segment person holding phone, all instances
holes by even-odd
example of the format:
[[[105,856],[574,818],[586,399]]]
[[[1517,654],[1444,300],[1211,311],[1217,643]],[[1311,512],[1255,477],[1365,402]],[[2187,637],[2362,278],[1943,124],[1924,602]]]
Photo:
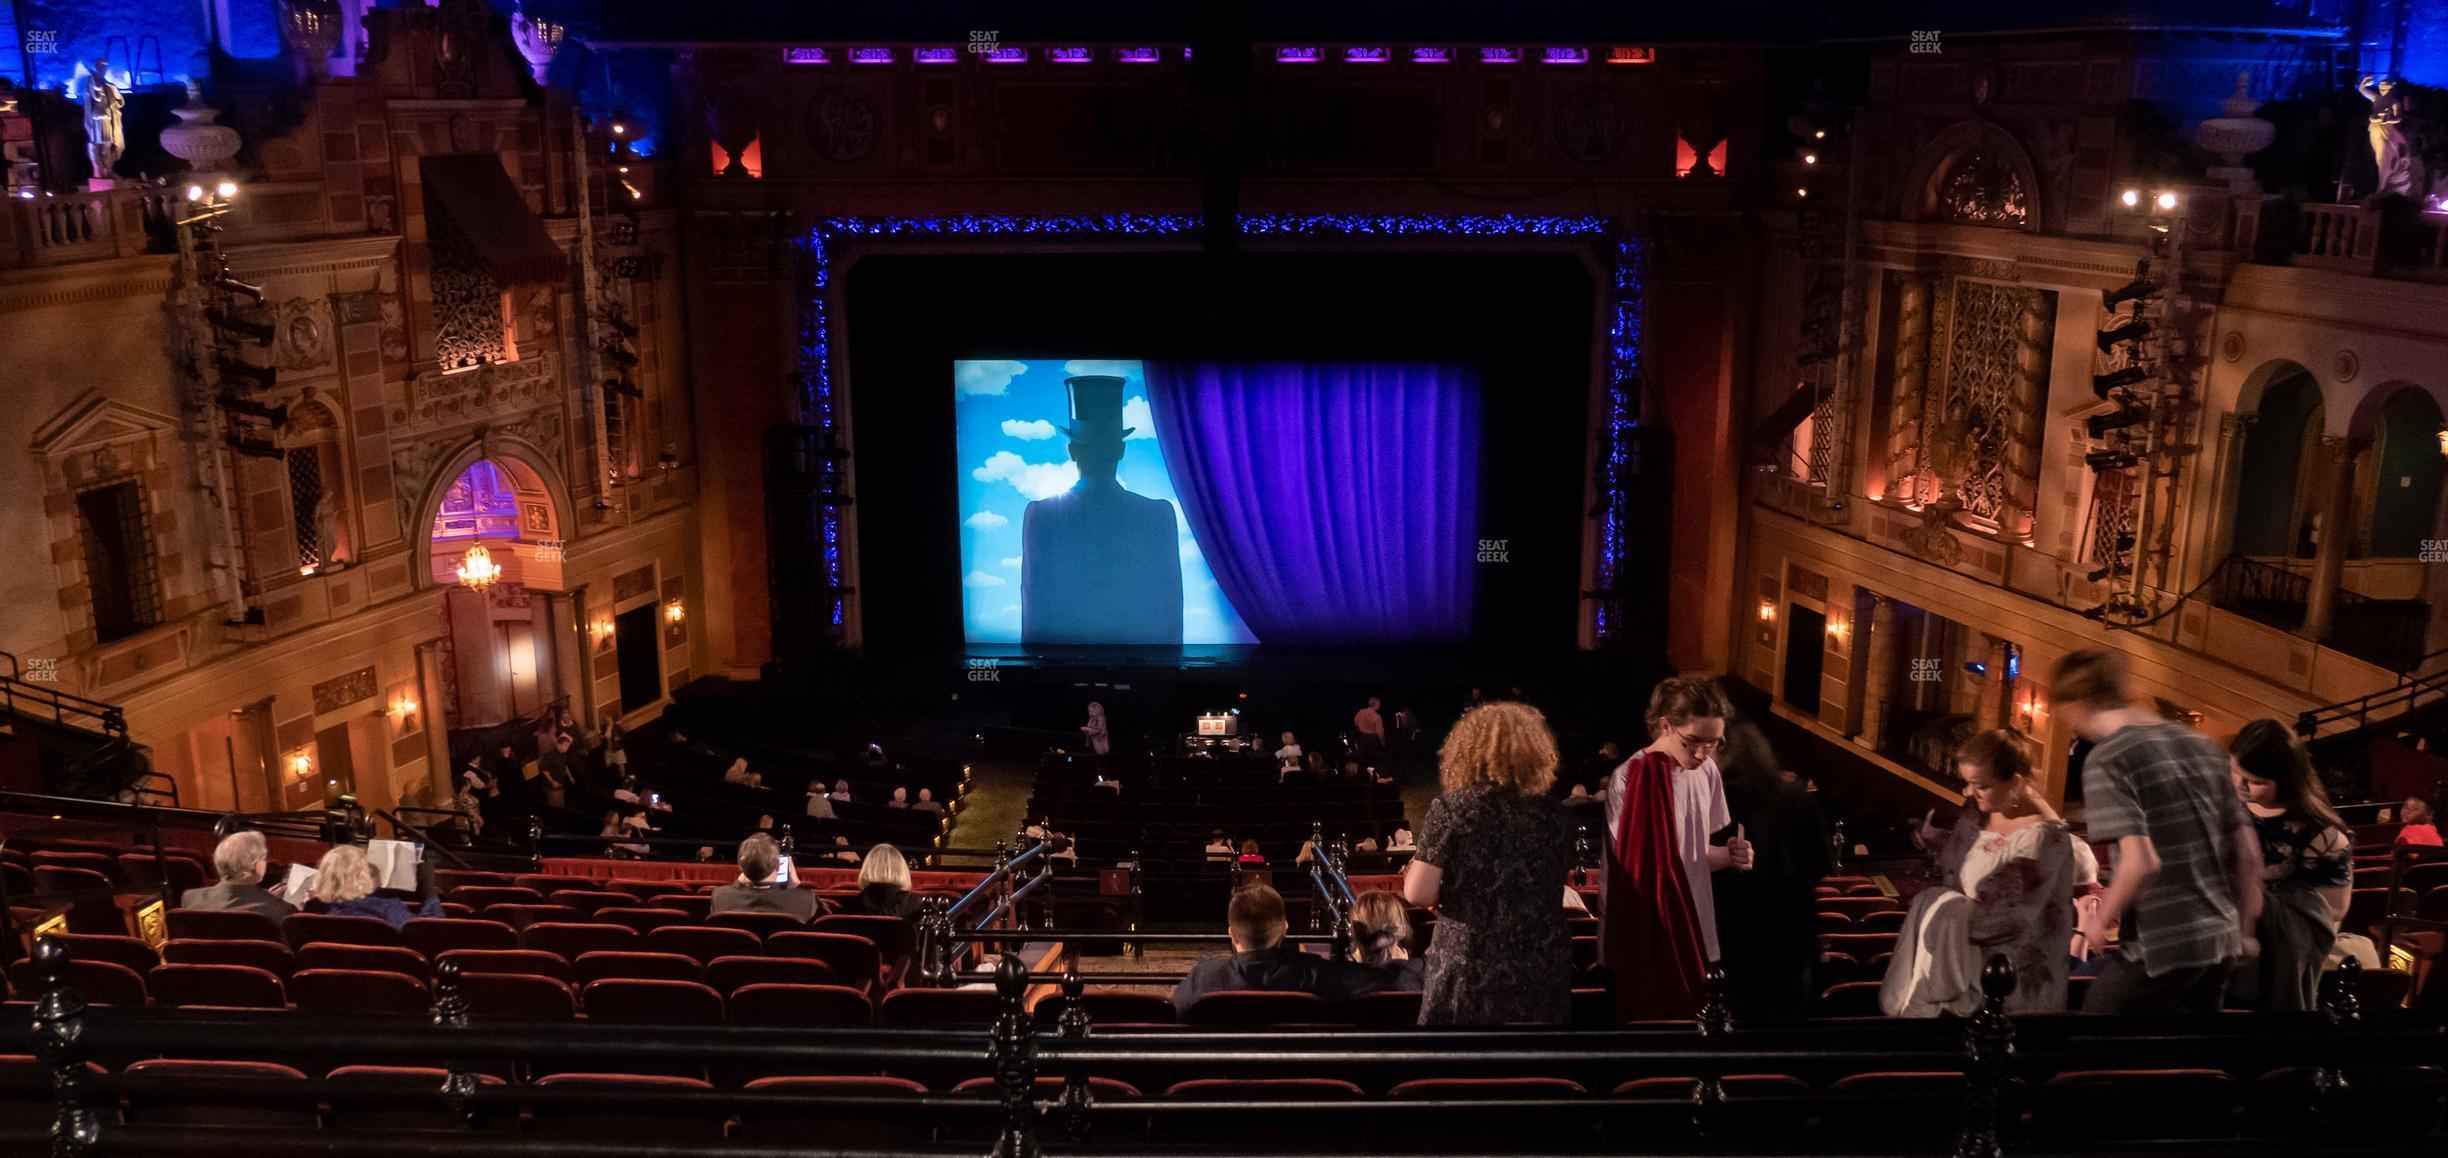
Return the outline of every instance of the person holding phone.
[[[759,832],[741,842],[738,857],[739,875],[736,881],[713,892],[708,915],[736,911],[780,912],[804,923],[832,911],[813,891],[797,887],[794,869],[773,838]]]

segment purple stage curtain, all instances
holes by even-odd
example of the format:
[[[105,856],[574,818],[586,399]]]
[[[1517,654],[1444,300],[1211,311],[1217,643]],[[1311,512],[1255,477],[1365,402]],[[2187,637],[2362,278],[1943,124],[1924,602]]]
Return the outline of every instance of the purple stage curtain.
[[[1226,598],[1261,643],[1415,643],[1460,641],[1469,638],[1474,613],[1481,387],[1475,367],[1416,363],[1228,363],[1144,362],[1156,434],[1189,525]]]

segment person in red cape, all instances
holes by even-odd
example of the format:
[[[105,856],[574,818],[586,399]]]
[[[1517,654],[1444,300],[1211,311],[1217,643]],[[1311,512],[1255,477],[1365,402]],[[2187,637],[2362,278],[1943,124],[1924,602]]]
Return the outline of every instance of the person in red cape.
[[[1677,1019],[1693,1017],[1705,993],[1706,971],[1718,955],[1711,871],[1724,868],[1750,869],[1752,854],[1738,827],[1726,845],[1711,845],[1711,835],[1731,825],[1722,782],[1712,755],[1722,746],[1731,705],[1720,687],[1706,679],[1679,677],[1663,681],[1653,693],[1645,716],[1654,741],[1610,774],[1607,803],[1610,839],[1604,874],[1601,960],[1612,974],[1619,1021]]]

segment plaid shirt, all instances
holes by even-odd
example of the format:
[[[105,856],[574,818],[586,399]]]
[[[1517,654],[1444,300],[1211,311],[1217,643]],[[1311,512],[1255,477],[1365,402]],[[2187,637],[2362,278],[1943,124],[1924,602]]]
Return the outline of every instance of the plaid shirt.
[[[2131,905],[2119,940],[2123,952],[2150,975],[2224,963],[2241,953],[2239,917],[2233,893],[2238,833],[2250,821],[2231,782],[2227,756],[2210,741],[2188,728],[2170,722],[2125,727],[2097,745],[2083,765],[2084,799],[2089,839],[2105,843],[2136,835],[2149,838],[2162,865]]]

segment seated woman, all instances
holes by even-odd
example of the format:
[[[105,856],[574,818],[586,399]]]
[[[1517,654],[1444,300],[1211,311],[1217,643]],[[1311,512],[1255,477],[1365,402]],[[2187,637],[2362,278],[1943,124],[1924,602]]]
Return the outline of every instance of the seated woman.
[[[762,788],[762,774],[750,770],[745,757],[735,759],[725,771],[724,779],[727,784],[750,788]]]
[[[376,876],[363,848],[343,843],[332,848],[321,860],[308,886],[309,902],[302,911],[329,915],[374,917],[397,929],[414,917],[442,917],[443,910],[433,887],[430,870],[421,862],[418,871],[421,902],[415,905],[393,896],[378,895]]]
[[[895,787],[889,800],[885,806],[890,809],[909,809],[908,791],[906,787]]]
[[[2272,718],[2248,722],[2231,744],[2231,768],[2259,839],[2265,898],[2256,934],[2262,949],[2256,966],[2239,968],[2230,993],[2248,1000],[2257,989],[2261,1010],[2278,1012],[2305,1012],[2318,1008],[2319,982],[2352,894],[2352,838],[2329,801],[2308,753],[2288,726]]]
[[[605,837],[632,837],[654,832],[644,810],[631,811],[617,808],[607,812],[604,826],[599,835]],[[615,843],[605,846],[605,855],[614,858],[642,858],[651,854],[650,846],[640,843]]]
[[[835,819],[837,815],[832,806],[833,802],[826,792],[824,784],[819,780],[811,780],[807,788],[806,805],[806,816],[817,819]]]
[[[915,918],[920,912],[920,899],[913,891],[913,879],[906,857],[894,845],[879,843],[868,851],[858,873],[859,893],[845,902],[843,911],[848,914]]]
[[[847,779],[837,779],[826,798],[835,803],[849,803],[852,799],[849,785]]]
[[[1243,840],[1237,862],[1246,866],[1263,866],[1267,863],[1255,839]]]
[[[1377,989],[1408,992],[1425,990],[1425,960],[1411,954],[1412,929],[1408,920],[1406,904],[1398,894],[1383,890],[1364,893],[1356,898],[1349,917],[1351,949],[1361,983],[1354,990]]]
[[[2003,953],[2015,967],[2018,986],[2005,1005],[2012,1014],[2065,1011],[2075,889],[2097,883],[2097,864],[2087,844],[2075,838],[2039,794],[2027,752],[2014,732],[1999,728],[1973,736],[1955,755],[1957,769],[1970,786],[1967,806],[1934,850],[1945,885],[1926,889],[1914,898],[1883,985],[1880,1008],[1893,1017],[1967,1016],[1981,1004],[1980,973],[1988,957]],[[1938,830],[1924,822],[1924,837],[1935,837]]]
[[[1221,829],[1211,831],[1211,837],[1204,850],[1205,859],[1209,861],[1231,861],[1236,854],[1235,848]]]
[[[2431,800],[2421,795],[2414,795],[2407,798],[2401,808],[2399,816],[2401,826],[2393,843],[2433,847],[2442,847],[2442,836],[2436,824],[2436,810]]]

